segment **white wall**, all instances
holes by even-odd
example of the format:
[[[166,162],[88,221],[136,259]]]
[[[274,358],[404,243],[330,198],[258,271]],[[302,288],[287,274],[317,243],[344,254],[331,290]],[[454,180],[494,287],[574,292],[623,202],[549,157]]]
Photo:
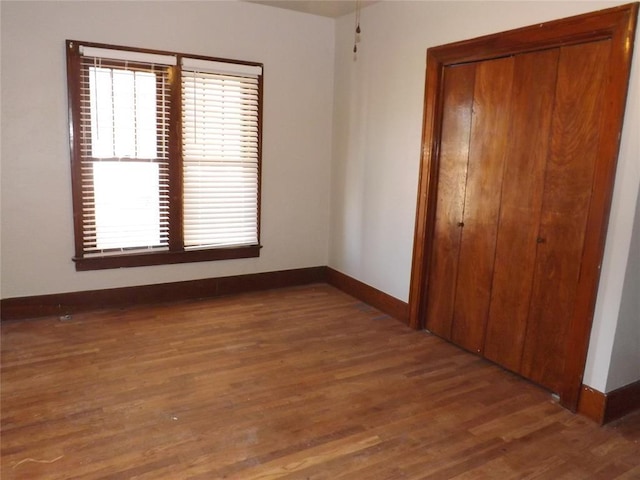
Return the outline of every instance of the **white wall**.
[[[592,2],[419,2],[394,1],[376,3],[361,11],[361,41],[356,62],[353,57],[353,15],[339,18],[336,28],[334,131],[331,196],[331,222],[329,266],[379,289],[404,301],[408,299],[421,142],[426,48],[605,8],[622,3]],[[640,121],[638,117],[640,80],[638,73],[640,41],[637,41],[630,92],[600,288],[584,383],[605,392],[618,319],[640,178],[638,136]],[[627,359],[620,368],[627,369],[626,361],[640,362],[640,352],[623,348]],[[636,270],[629,283],[638,286],[640,278]]]
[[[607,380],[606,391],[608,392],[629,384],[640,379],[640,274],[640,196],[639,194],[636,209],[636,215],[629,258],[627,265],[619,317],[613,345],[611,361]],[[637,166],[640,168],[640,161]]]
[[[2,74],[1,199],[2,228],[1,293],[3,298],[147,284],[324,265],[328,256],[329,188],[333,88],[334,20],[241,2],[1,2],[1,7]],[[264,62],[263,182],[262,187],[262,249],[260,258],[76,273],[71,258],[74,252],[67,109],[65,39],[79,40]]]

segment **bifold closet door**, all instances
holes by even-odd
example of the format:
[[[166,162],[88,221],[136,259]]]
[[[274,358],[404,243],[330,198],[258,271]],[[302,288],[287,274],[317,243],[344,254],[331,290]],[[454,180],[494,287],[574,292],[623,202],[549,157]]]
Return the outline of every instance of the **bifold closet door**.
[[[476,65],[472,63],[447,68],[444,73],[444,105],[442,134],[440,146],[440,161],[438,175],[437,202],[438,207],[435,213],[435,229],[431,252],[431,265],[426,308],[428,321],[425,328],[446,339],[451,340],[451,330],[456,293],[455,289],[458,273],[459,256],[462,231],[460,223],[463,219],[471,126],[475,79]]]
[[[585,237],[594,182],[599,180],[596,172],[604,99],[602,93],[608,78],[611,42],[605,40],[560,48],[556,91],[546,173],[537,253],[532,295],[520,373],[555,392],[561,391],[563,384],[563,370],[568,348],[568,328],[575,309],[577,286],[580,278]]]
[[[514,371],[519,371],[521,362],[530,304],[538,237],[538,229],[540,218],[554,99],[559,50],[553,49],[540,52],[517,56],[515,60],[514,81],[510,105],[510,123],[507,135],[507,160],[505,167],[490,308],[485,340],[484,353],[486,357]]]
[[[506,58],[472,64],[449,67],[445,71],[444,108],[435,228],[427,305],[427,329],[472,351],[481,351],[490,296],[501,185],[508,123],[508,103],[513,74],[513,58]]]
[[[464,348],[480,354],[555,391],[560,391],[567,344],[567,330],[574,308],[595,169],[602,102],[601,89],[606,79],[610,46],[606,40],[447,67],[444,73],[444,100],[433,241],[426,304],[426,328]]]
[[[503,177],[510,120],[510,99],[513,82],[514,57],[484,61],[476,65],[476,71],[464,206],[464,211],[459,223],[462,233],[460,248],[457,280],[455,285],[456,297],[454,306],[451,338],[453,342],[469,350],[481,353],[483,348],[487,316],[490,302]]]
[[[422,327],[466,349],[479,354],[559,394],[561,404],[573,410],[577,408],[589,342],[614,183],[639,5],[635,3],[427,49],[423,135],[409,306],[409,324],[416,329]]]
[[[509,125],[510,92],[513,84],[514,58],[499,59],[448,67],[445,71],[443,122],[438,175],[437,204],[427,304],[427,329],[471,351],[482,352],[485,333],[485,326],[490,300],[502,184]]]

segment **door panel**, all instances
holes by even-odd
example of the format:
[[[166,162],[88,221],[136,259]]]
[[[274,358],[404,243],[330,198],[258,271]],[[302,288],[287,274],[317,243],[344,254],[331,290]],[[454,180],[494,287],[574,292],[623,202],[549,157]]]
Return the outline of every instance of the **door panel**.
[[[410,295],[410,326],[424,326],[429,304],[434,312],[453,312],[450,340],[496,361],[559,393],[561,403],[574,411],[577,407],[594,309],[621,132],[639,4],[635,3],[427,49],[423,138]],[[440,251],[433,250],[438,208],[447,201],[438,195],[442,140],[448,133],[442,114],[444,84],[450,82],[445,72],[450,67],[475,64],[476,76],[464,205],[464,225],[459,239],[448,229],[448,246],[454,251],[459,240],[459,265],[441,264],[438,268],[449,273],[441,286],[434,286],[442,279],[432,271]],[[495,66],[508,64],[516,56],[514,78],[516,86],[512,97],[508,73]],[[548,91],[553,62],[541,58],[558,55],[554,95]],[[544,135],[545,122],[550,124],[549,135]],[[534,98],[526,98],[527,83]],[[430,299],[431,295],[441,295],[445,299]],[[455,276],[455,289],[449,287]],[[455,214],[448,217],[449,227]]]
[[[490,297],[503,172],[510,112],[509,102],[513,76],[514,57],[478,62],[476,70],[473,111],[469,149],[469,161],[464,206],[464,213],[457,282],[452,331],[452,340],[467,349],[477,352],[482,351]]]
[[[561,48],[549,156],[546,175],[540,229],[538,235],[543,243],[538,243],[532,298],[522,364],[522,374],[555,391],[562,389],[564,359],[568,340],[567,327],[572,317],[583,252],[584,238],[590,204],[601,123],[603,97],[601,93],[609,66],[610,40]]]
[[[504,177],[491,300],[484,352],[486,357],[514,371],[519,371],[530,303],[536,248],[536,240],[540,218],[545,170],[558,63],[559,49],[552,49],[541,52],[519,55],[515,59],[514,83],[511,101],[511,123],[509,127],[505,170]]]
[[[465,186],[466,182],[475,76],[475,63],[465,65],[448,67],[444,73],[442,136],[440,148],[440,164],[438,172],[437,204],[428,289],[426,316],[426,328],[440,336],[450,340],[461,235],[462,230],[459,225],[463,217]]]

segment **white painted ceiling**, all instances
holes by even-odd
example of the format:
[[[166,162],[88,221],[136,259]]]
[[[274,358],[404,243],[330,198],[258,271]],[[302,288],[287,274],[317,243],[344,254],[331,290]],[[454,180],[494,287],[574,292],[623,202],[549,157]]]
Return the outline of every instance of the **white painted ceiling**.
[[[335,18],[348,14],[356,10],[356,0],[244,0],[251,3],[255,3],[280,8],[298,11],[306,13],[328,17]],[[376,2],[364,0],[359,2],[361,8]]]

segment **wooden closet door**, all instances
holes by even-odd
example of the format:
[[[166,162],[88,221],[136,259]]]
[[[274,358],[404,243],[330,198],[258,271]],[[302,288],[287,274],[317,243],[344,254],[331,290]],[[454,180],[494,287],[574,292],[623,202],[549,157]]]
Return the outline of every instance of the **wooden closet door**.
[[[519,371],[521,362],[530,303],[541,209],[558,63],[559,48],[515,56],[514,80],[510,105],[511,114],[506,151],[507,161],[505,167],[491,298],[484,348],[484,353],[486,357],[514,371]]]
[[[461,346],[475,352],[482,352],[491,292],[499,211],[507,141],[510,122],[510,94],[512,86],[514,61],[513,57],[477,62],[474,95],[467,178],[465,193],[463,224],[459,258],[451,340]]]
[[[463,220],[472,112],[476,64],[447,67],[444,72],[444,84],[443,99],[445,108],[443,114],[443,127],[440,150],[440,166],[438,172],[437,203],[438,207],[435,213],[435,226],[431,256],[431,266],[426,308],[428,321],[425,328],[444,338],[450,339],[454,305],[456,294],[455,288],[457,277],[462,229],[460,224]]]
[[[558,393],[562,404],[573,410],[577,407],[596,297],[626,97],[639,5],[636,3],[427,49],[423,136],[409,305],[409,324],[415,328],[423,327],[513,370]]]
[[[567,331],[575,299],[594,173],[601,107],[601,89],[609,53],[609,42],[602,41],[534,52],[447,68],[445,73],[442,138],[434,237],[427,304],[427,329],[467,349],[478,353],[555,391],[561,387]]]
[[[585,234],[592,194],[600,133],[604,99],[602,92],[609,70],[610,40],[561,47],[551,133],[549,156],[547,165],[532,296],[520,373],[558,393],[562,387],[568,340],[568,328],[576,302],[576,292],[581,272]]]
[[[509,96],[513,74],[513,58],[505,58],[449,67],[444,72],[442,132],[438,173],[437,203],[427,302],[427,329],[472,351],[481,352],[484,338],[484,326],[489,306],[496,235],[509,115]]]

